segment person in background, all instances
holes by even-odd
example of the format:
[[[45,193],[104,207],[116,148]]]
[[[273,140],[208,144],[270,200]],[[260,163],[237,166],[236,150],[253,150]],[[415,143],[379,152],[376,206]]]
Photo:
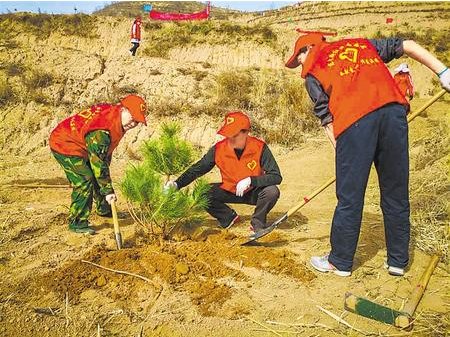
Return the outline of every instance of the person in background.
[[[410,101],[413,99],[414,95],[414,88],[411,75],[410,76],[410,71],[407,63],[401,63],[394,71],[396,72],[394,76],[394,80],[403,96],[410,99],[408,100]]]
[[[131,30],[131,42],[133,45],[131,49],[129,50],[130,54],[130,55],[135,56],[136,52],[140,45],[141,37],[141,31],[142,19],[138,16],[133,23]]]

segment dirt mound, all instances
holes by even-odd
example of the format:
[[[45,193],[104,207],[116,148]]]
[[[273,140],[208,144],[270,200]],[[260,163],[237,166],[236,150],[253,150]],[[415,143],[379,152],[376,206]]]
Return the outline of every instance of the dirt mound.
[[[82,259],[112,269],[136,274],[152,279],[154,291],[158,293],[166,284],[171,290],[187,292],[192,302],[203,316],[214,316],[226,300],[230,299],[234,290],[223,279],[232,278],[238,281],[249,281],[248,277],[243,270],[244,266],[260,269],[277,275],[282,274],[305,284],[315,277],[305,266],[296,262],[294,254],[285,250],[268,249],[267,247],[246,247],[240,245],[240,239],[232,233],[224,231],[205,236],[203,231],[193,233],[193,239],[180,242],[165,242],[161,243],[157,240],[147,240],[136,247],[117,251],[108,250],[104,247],[96,247]],[[38,278],[35,282],[36,287],[55,292],[63,298],[67,292],[74,304],[78,303],[81,293],[91,289],[99,291],[105,296],[119,302],[130,303],[138,296],[139,289],[149,284],[139,278],[110,272],[83,262],[77,259],[55,271]],[[275,236],[269,240],[278,240]],[[212,233],[208,228],[207,233]]]

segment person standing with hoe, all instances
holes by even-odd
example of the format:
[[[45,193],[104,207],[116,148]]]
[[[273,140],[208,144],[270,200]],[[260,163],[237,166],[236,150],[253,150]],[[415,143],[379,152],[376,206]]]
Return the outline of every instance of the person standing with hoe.
[[[305,79],[306,88],[314,104],[314,113],[320,120],[328,136],[332,141],[336,149],[336,192],[338,201],[333,218],[330,238],[331,252],[322,257],[311,257],[311,264],[317,270],[323,272],[333,272],[340,276],[350,276],[360,231],[365,191],[372,163],[374,163],[378,174],[386,237],[387,255],[386,267],[391,275],[402,276],[409,261],[410,211],[408,190],[409,180],[408,129],[406,116],[409,110],[409,104],[398,88],[385,64],[405,54],[426,66],[438,76],[444,89],[450,92],[450,70],[430,53],[413,41],[394,38],[371,40],[359,38],[347,39],[329,43],[325,41],[324,33],[298,31],[304,33],[296,42],[293,55],[286,63],[287,68],[302,66],[301,77]]]
[[[49,143],[53,155],[64,171],[73,189],[69,214],[68,224],[69,230],[78,233],[94,234],[96,232],[89,225],[88,220],[94,199],[96,203],[96,211],[99,216],[112,217],[111,203],[117,199],[112,185],[109,168],[113,152],[126,132],[134,128],[140,123],[146,125],[145,115],[147,110],[146,103],[140,96],[130,95],[121,100],[119,104],[114,105],[106,104],[95,105],[62,121],[51,133]]]

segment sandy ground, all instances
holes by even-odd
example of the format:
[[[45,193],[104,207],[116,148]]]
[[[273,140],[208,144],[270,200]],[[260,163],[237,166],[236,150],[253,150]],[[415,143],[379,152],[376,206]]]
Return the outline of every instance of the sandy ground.
[[[116,252],[111,221],[92,215],[92,223],[99,233],[94,236],[83,236],[68,232],[65,222],[70,196],[69,188],[31,189],[4,187],[5,183],[30,183],[65,184],[63,172],[45,150],[26,158],[1,156],[0,223],[0,336],[138,336],[142,330],[142,336],[266,336],[275,335],[326,336],[361,335],[338,323],[320,310],[319,306],[341,316],[356,328],[373,335],[391,335],[440,336],[448,321],[449,293],[448,273],[440,263],[416,312],[417,321],[412,333],[401,332],[392,327],[345,312],[343,306],[345,293],[350,292],[396,309],[401,307],[431,258],[417,249],[411,249],[411,264],[404,278],[396,278],[388,275],[382,266],[386,256],[382,218],[378,203],[376,175],[372,174],[367,192],[362,229],[352,276],[348,278],[316,273],[307,264],[312,255],[328,253],[330,223],[336,202],[333,185],[305,207],[257,246],[241,248],[240,244],[246,235],[252,208],[245,206],[235,207],[246,221],[230,231],[221,231],[210,218],[201,228],[187,228],[171,242],[160,243],[146,238],[128,215],[124,200],[120,198],[118,207],[122,216],[121,225],[126,249]],[[273,221],[334,174],[333,150],[321,134],[294,151],[273,147],[284,177],[281,188],[281,198],[269,217]],[[80,261],[86,260],[106,267],[136,273],[149,279],[145,280],[100,269]],[[113,180],[119,181],[127,162],[119,159],[112,163]]]

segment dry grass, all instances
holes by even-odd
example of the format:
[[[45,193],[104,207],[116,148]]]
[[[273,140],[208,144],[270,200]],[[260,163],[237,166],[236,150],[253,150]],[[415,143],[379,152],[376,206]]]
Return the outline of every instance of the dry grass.
[[[94,105],[102,103],[110,104],[114,104],[120,101],[120,99],[130,94],[135,94],[140,96],[145,97],[144,93],[140,92],[140,91],[136,86],[130,85],[126,85],[118,86],[114,85],[113,87],[107,90],[104,90],[91,95],[89,100],[82,102],[78,103],[77,108],[82,109]]]
[[[0,31],[9,32],[9,36],[25,31],[42,38],[49,37],[51,33],[58,32],[67,36],[74,35],[80,37],[85,37],[92,38],[96,37],[96,33],[94,32],[95,24],[95,17],[83,14],[71,15],[57,15],[43,14],[21,13],[19,14],[4,14],[0,15]]]
[[[209,90],[203,92],[200,88],[190,96],[198,101],[181,100],[165,97],[153,100],[148,112],[155,117],[173,117],[181,115],[196,117],[202,114],[221,120],[226,113],[237,110],[243,111],[249,115],[252,121],[252,132],[270,143],[276,143],[288,146],[293,146],[304,141],[309,134],[319,129],[319,122],[311,113],[312,105],[303,84],[299,79],[287,76],[285,72],[269,71],[261,71],[253,69],[240,71],[235,70],[219,73],[214,78],[208,77],[206,85]],[[194,76],[199,82],[205,76],[204,72],[186,68],[178,68],[177,71],[187,76]]]
[[[40,104],[49,105],[54,100],[47,94],[42,90],[49,87],[55,83],[56,79],[54,75],[45,71],[41,69],[34,69],[26,73],[26,74],[22,79],[25,89],[26,90],[22,92],[21,97],[22,101],[26,102],[33,101]]]
[[[410,146],[416,150],[411,156],[411,178],[410,187],[412,235],[414,244],[420,249],[431,254],[438,252],[441,256],[448,264],[450,256],[448,230],[450,203],[450,184],[448,178],[448,169],[450,161],[450,145],[449,127],[443,122],[430,121],[422,132],[423,136]]]
[[[55,79],[53,75],[52,74],[40,69],[33,69],[28,75],[25,79],[24,83],[27,87],[30,90],[49,87],[51,85],[52,85]]]
[[[18,62],[13,62],[9,63],[1,64],[0,69],[4,70],[7,76],[11,77],[18,76],[22,76],[26,70],[26,68],[22,63]]]
[[[209,87],[208,98],[205,102],[199,105],[184,108],[190,111],[190,115],[206,114],[220,120],[229,111],[240,110],[248,114],[252,121],[252,129],[254,134],[270,143],[282,144],[288,146],[293,146],[304,141],[307,134],[313,132],[318,129],[318,121],[311,114],[312,105],[301,80],[286,76],[285,72],[251,70],[239,71],[234,70],[219,73]]]
[[[13,102],[14,100],[14,94],[13,90],[11,86],[6,79],[7,78],[0,77],[0,107],[2,107]]]
[[[203,113],[220,119],[228,112],[235,110],[242,110],[251,116],[253,133],[269,142],[292,146],[304,141],[306,134],[313,132],[318,129],[318,121],[311,115],[312,106],[302,82],[296,78],[288,77],[285,72],[252,70],[240,71],[225,71],[217,75],[209,93],[209,98],[207,102],[196,109]]]
[[[151,22],[144,24],[144,29],[146,33],[146,46],[143,51],[144,55],[151,57],[167,58],[171,49],[173,48],[199,44],[219,45],[228,44],[233,44],[245,41],[253,41],[259,44],[266,44],[274,48],[276,47],[277,36],[273,30],[267,25],[259,25],[251,26],[238,24],[224,21],[209,21],[158,23]]]
[[[172,100],[168,98],[162,97],[153,101],[148,107],[149,115],[157,117],[173,117],[182,114],[192,115],[196,112],[196,108],[191,104],[186,101],[182,100]]]

